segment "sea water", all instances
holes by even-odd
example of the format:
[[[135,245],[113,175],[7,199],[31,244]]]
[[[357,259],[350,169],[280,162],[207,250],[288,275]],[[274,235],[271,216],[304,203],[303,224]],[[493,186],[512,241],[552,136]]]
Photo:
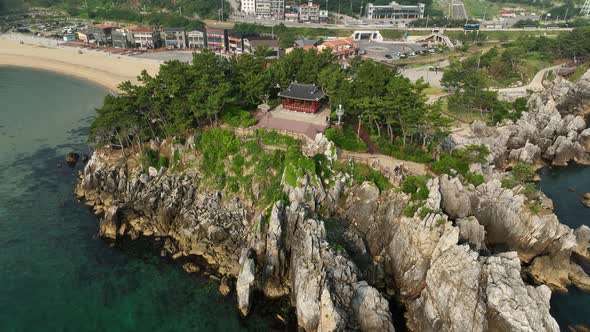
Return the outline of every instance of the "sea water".
[[[537,186],[552,200],[554,205],[554,211],[561,223],[565,224],[574,229],[582,225],[590,225],[590,209],[581,204],[581,198],[579,193],[590,192],[590,167],[576,166],[572,165],[567,167],[545,168],[540,171],[541,179]],[[551,304],[551,312],[558,322],[563,331],[567,331],[568,326],[578,324],[583,324],[590,328],[590,292],[581,291],[572,286],[567,294],[553,294]]]
[[[73,190],[81,164],[74,170],[65,165],[64,157],[67,152],[91,153],[86,142],[88,126],[96,108],[100,106],[107,90],[89,82],[45,71],[0,66],[0,331],[220,331],[267,330],[266,320],[258,317],[240,320],[234,296],[222,297],[217,289],[217,284],[202,276],[190,275],[153,252],[130,246],[111,246],[96,236],[98,230],[97,219],[89,209],[75,200]]]

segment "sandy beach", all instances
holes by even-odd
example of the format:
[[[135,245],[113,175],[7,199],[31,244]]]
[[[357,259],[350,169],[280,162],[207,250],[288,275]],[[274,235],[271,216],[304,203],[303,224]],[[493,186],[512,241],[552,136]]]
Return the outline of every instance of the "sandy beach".
[[[9,35],[0,35],[0,65],[8,65],[48,70],[89,80],[101,85],[116,93],[120,82],[126,81],[137,82],[137,76],[144,69],[152,75],[157,73],[161,62],[156,60],[136,58],[122,55],[111,55],[105,52],[60,46],[55,40],[7,34]],[[22,39],[23,44],[19,43]]]

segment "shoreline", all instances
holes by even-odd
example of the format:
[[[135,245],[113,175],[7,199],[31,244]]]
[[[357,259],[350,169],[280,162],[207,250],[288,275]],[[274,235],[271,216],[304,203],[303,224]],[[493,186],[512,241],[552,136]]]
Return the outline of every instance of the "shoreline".
[[[23,36],[23,40],[28,39],[22,45],[17,39],[21,37],[17,35],[0,35],[0,66],[23,67],[50,71],[90,81],[108,89],[112,93],[120,92],[118,85],[126,80],[137,84],[137,77],[144,69],[151,75],[155,75],[159,70],[160,62],[154,60],[135,58],[119,55],[111,55],[102,52],[77,48],[54,46],[48,45],[48,42],[57,42],[37,37],[38,44],[33,44],[28,36]]]

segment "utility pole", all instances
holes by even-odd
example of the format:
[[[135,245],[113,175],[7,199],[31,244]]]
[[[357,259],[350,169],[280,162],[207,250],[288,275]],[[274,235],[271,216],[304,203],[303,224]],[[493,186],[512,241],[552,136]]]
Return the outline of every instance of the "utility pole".
[[[569,4],[567,8],[566,6],[566,11],[565,13],[564,20],[567,24],[567,17],[569,9]]]
[[[427,15],[426,25],[425,27],[427,30],[429,21],[429,16]]]

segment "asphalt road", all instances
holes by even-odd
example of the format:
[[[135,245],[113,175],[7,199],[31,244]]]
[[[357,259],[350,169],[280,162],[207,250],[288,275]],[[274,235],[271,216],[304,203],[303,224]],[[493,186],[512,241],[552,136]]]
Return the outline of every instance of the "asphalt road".
[[[464,4],[461,0],[452,0],[453,2],[453,18],[456,19],[467,19],[467,15]]]

